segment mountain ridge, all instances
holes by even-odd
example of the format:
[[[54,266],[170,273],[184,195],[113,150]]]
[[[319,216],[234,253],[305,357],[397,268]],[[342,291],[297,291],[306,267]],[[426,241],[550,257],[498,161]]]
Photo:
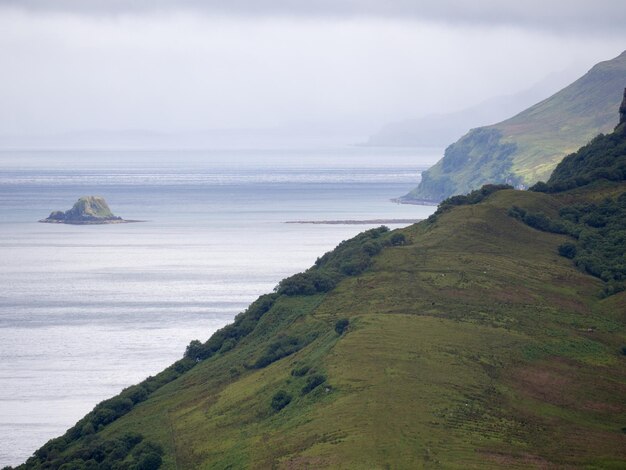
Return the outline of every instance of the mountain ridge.
[[[422,175],[422,180],[416,188],[400,199],[406,202],[423,200],[437,202],[453,194],[462,194],[489,183],[507,183],[519,187],[527,187],[541,180],[547,179],[554,168],[564,157],[589,141],[597,134],[611,131],[614,126],[615,114],[620,104],[626,80],[626,50],[616,58],[598,63],[583,76],[555,94],[508,119],[496,124],[473,129],[446,149],[444,157]]]

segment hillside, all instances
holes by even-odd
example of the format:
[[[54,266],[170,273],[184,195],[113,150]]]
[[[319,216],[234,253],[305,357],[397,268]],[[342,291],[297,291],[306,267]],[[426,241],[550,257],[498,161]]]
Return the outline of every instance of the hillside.
[[[530,468],[625,468],[626,452],[626,293],[617,286],[626,276],[618,262],[608,278],[592,272],[561,248],[567,244],[617,262],[626,254],[626,172],[616,173],[626,166],[626,127],[625,123],[613,133],[569,158],[566,180],[578,182],[570,188],[557,188],[555,179],[532,191],[518,191],[494,186],[447,200],[429,220],[392,232],[382,228],[364,232],[321,257],[311,269],[281,281],[275,292],[261,297],[235,320],[204,343],[192,341],[184,358],[161,373],[99,405],[64,436],[46,444],[21,469],[60,468],[196,469],[201,468]],[[607,236],[622,241],[606,245]],[[611,158],[604,158],[607,146],[612,148]],[[582,215],[572,219],[573,209]]]
[[[626,82],[626,51],[614,59],[597,64],[586,74],[562,90],[511,118],[493,125],[473,129],[447,148],[444,157],[435,165],[423,174],[419,186],[402,198],[408,202],[422,200],[438,202],[453,194],[466,193],[488,183],[507,183],[515,185],[528,186],[540,180],[546,180],[559,162],[567,155],[586,143],[598,134],[611,131]]]

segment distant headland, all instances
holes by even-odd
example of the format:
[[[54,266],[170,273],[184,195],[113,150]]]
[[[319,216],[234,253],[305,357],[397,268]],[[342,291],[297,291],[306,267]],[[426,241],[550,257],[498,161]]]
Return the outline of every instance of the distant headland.
[[[64,211],[54,211],[46,218],[38,221],[42,223],[58,223],[80,225],[113,224],[140,222],[139,220],[125,220],[113,214],[104,198],[100,196],[84,196],[79,198],[70,210]]]

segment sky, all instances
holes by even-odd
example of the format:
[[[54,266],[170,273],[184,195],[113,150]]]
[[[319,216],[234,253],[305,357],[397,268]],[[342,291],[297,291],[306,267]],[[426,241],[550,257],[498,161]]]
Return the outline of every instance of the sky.
[[[322,133],[331,129],[366,135],[389,121],[463,109],[492,97],[523,91],[553,74],[561,74],[564,86],[596,63],[619,55],[626,47],[626,3],[621,0],[528,0],[524,2],[445,0],[427,2],[412,0],[233,0],[225,1],[177,0],[0,0],[0,135],[38,135],[90,130],[116,131],[133,130],[174,133],[226,129],[311,129]]]

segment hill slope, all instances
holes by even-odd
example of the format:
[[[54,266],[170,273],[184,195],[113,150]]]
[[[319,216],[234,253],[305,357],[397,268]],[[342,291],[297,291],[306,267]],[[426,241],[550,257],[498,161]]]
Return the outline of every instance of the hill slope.
[[[547,183],[551,193],[493,188],[448,201],[428,220],[393,233],[382,229],[367,231],[320,258],[311,270],[282,281],[276,292],[262,297],[228,326],[205,343],[191,342],[186,357],[164,372],[98,406],[63,437],[50,442],[21,468],[185,468],[481,468],[624,468],[626,458],[626,292],[606,293],[606,282],[558,253],[563,243],[585,243],[603,236],[601,231],[589,237],[578,231],[578,240],[556,228],[570,208],[607,199],[626,202],[626,174],[609,180],[599,171],[566,192]],[[605,165],[620,167],[626,156],[620,149]],[[626,127],[609,138],[623,145],[626,140]],[[587,174],[585,164],[577,175],[571,165],[567,178]],[[589,158],[600,158],[603,145],[597,145]],[[607,223],[626,223],[606,214]],[[580,222],[594,228],[596,222],[581,218]],[[626,241],[617,247],[624,257]]]
[[[418,200],[439,201],[453,194],[466,193],[488,183],[505,183],[528,186],[540,180],[546,180],[562,158],[590,140],[597,134],[612,130],[626,80],[626,51],[614,59],[597,64],[585,75],[554,95],[511,118],[494,125],[473,129],[447,148],[443,159],[423,174],[420,185],[403,198],[407,201]]]

